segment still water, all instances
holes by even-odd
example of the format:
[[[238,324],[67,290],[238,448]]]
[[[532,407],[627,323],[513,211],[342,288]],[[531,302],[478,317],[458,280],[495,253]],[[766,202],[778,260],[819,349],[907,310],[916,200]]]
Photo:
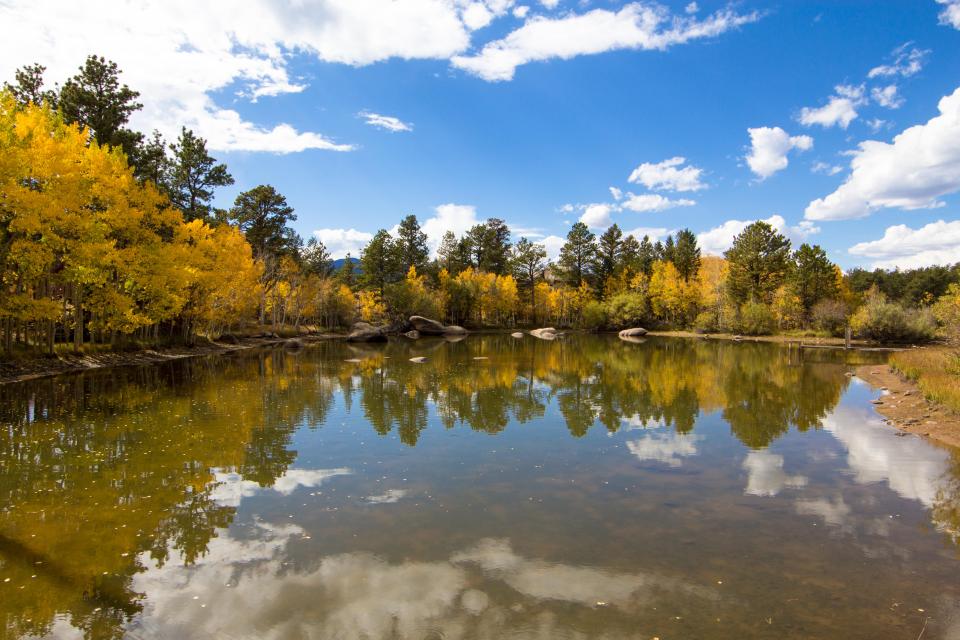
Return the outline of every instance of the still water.
[[[0,388],[0,634],[7,638],[307,638],[320,639],[815,638],[914,639],[960,638],[960,455],[913,436],[898,437],[869,404],[879,393],[845,372],[877,356],[726,342],[653,339],[631,344],[612,337],[576,336],[554,342],[495,335],[358,347],[330,341],[296,352],[275,349],[53,378]]]

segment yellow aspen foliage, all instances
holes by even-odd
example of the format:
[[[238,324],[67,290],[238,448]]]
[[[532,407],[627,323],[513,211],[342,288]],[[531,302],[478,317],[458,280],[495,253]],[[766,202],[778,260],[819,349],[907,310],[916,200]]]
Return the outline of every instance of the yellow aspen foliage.
[[[386,306],[380,301],[377,292],[365,290],[357,293],[357,297],[359,309],[359,313],[361,320],[371,323],[382,321],[386,314]]]

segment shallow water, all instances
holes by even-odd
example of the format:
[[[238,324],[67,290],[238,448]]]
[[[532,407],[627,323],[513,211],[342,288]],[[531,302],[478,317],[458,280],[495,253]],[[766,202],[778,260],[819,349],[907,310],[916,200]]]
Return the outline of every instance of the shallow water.
[[[457,343],[437,339],[359,347],[328,341],[294,353],[277,349],[59,377],[0,388],[0,609],[5,637],[106,638],[709,638],[960,638],[960,455],[913,436],[897,437],[868,403],[879,394],[845,372],[879,356],[756,344],[660,339],[628,344],[613,337],[574,336],[557,342],[474,335]]]

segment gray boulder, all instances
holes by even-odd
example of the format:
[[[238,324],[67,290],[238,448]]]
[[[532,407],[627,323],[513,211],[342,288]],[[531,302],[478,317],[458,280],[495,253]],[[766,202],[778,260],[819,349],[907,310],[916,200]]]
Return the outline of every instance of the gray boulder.
[[[304,341],[298,338],[293,338],[285,341],[284,344],[284,348],[292,350],[297,350],[302,349],[305,345]]]
[[[374,327],[366,323],[356,323],[347,338],[347,342],[387,342],[387,337],[382,328]],[[359,327],[356,325],[367,325],[364,327]]]
[[[528,333],[533,336],[540,339],[547,340],[555,340],[558,335],[558,333],[556,329],[552,327],[545,327],[532,330]]]
[[[647,335],[647,330],[643,328],[635,327],[637,328],[630,328],[622,330],[617,334],[622,338],[625,337],[641,337]]]
[[[523,335],[525,335],[521,332],[513,332],[512,334],[511,332],[511,337],[516,338],[523,338]]]
[[[407,332],[402,335],[404,335],[408,338],[415,340],[420,338],[420,333],[415,329]]]
[[[415,315],[409,318],[410,323],[416,331],[423,335],[432,335],[436,336],[447,335],[465,335],[469,332],[462,327],[454,325],[446,326],[438,321],[420,316]]]

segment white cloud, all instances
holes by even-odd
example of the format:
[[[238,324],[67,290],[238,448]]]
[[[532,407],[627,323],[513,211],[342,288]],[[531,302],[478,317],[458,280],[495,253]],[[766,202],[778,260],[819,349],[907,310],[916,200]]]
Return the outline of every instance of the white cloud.
[[[828,103],[822,107],[816,108],[805,107],[801,110],[799,121],[806,126],[820,125],[825,128],[836,126],[846,129],[849,125],[858,115],[856,108],[864,103],[864,86],[839,85],[835,87],[836,95],[830,96]]]
[[[555,9],[559,4],[559,0],[539,0],[540,4],[546,8],[550,10]]]
[[[779,127],[760,127],[747,129],[751,139],[751,149],[746,159],[751,171],[762,179],[766,179],[775,173],[784,169],[788,166],[787,154],[794,149],[802,151],[809,150],[813,145],[813,139],[807,135],[791,136]]]
[[[560,236],[550,235],[538,240],[537,242],[545,247],[548,260],[554,261],[558,258],[562,247],[565,243],[566,239]]]
[[[881,65],[869,70],[868,78],[900,76],[909,77],[922,70],[925,58],[929,52],[911,47],[909,42],[898,47],[892,52],[893,62],[888,65]]]
[[[844,501],[839,494],[834,501],[823,498],[797,500],[794,507],[799,515],[809,515],[822,518],[827,525],[834,526],[849,531],[853,530],[850,507]]]
[[[692,165],[684,166],[686,159],[678,156],[656,163],[643,163],[634,170],[628,178],[629,183],[642,184],[649,189],[658,190],[666,190],[682,192],[697,191],[708,187],[700,180],[703,170]]]
[[[365,119],[366,124],[393,132],[408,132],[413,130],[413,125],[402,121],[396,117],[383,115],[366,111],[362,111],[356,115]]]
[[[470,2],[462,12],[462,18],[464,23],[469,29],[474,30],[482,28],[490,24],[494,18],[494,14],[481,2]]]
[[[436,206],[434,216],[425,220],[421,224],[421,228],[428,237],[428,244],[431,250],[431,254],[435,255],[444,234],[448,231],[452,231],[458,236],[462,235],[475,225],[481,223],[476,214],[476,207],[469,205],[463,205],[451,203]]]
[[[833,176],[843,171],[843,167],[829,164],[825,162],[819,161],[812,165],[811,169],[814,173],[818,173]]]
[[[613,209],[610,205],[601,203],[585,205],[584,211],[579,220],[591,228],[600,228],[609,226],[612,222],[610,214]]]
[[[330,228],[316,229],[313,234],[326,246],[332,258],[337,259],[345,257],[348,252],[356,259],[365,245],[373,238],[373,234],[354,229]]]
[[[289,469],[277,479],[272,487],[267,488],[261,487],[256,481],[244,480],[240,473],[214,470],[214,486],[210,493],[211,499],[221,505],[237,507],[243,498],[252,496],[269,489],[285,496],[292,494],[298,487],[314,488],[319,486],[329,479],[337,476],[353,474],[351,470],[346,468],[337,468],[333,469]]]
[[[661,50],[696,39],[711,37],[759,19],[759,13],[737,14],[728,9],[720,11],[703,20],[692,17],[674,16],[663,6],[633,2],[615,12],[607,9],[597,9],[581,14],[570,13],[557,18],[541,16],[533,17],[502,39],[487,43],[477,54],[452,56],[452,64],[488,81],[511,81],[518,66],[537,61],[544,61],[557,58],[564,59],[622,49]]]
[[[944,8],[939,15],[940,24],[948,25],[960,30],[960,0],[937,0],[937,2],[944,5]]]
[[[774,454],[767,450],[753,450],[748,453],[742,465],[748,473],[748,480],[744,493],[749,495],[764,496],[775,496],[786,487],[793,488],[799,488],[807,485],[807,478],[801,475],[789,476],[783,470],[784,460],[781,455]]]
[[[694,14],[699,11],[699,7],[697,2],[691,2],[685,6],[685,13],[690,14]]]
[[[885,87],[876,87],[871,90],[871,96],[876,103],[883,107],[893,109],[897,109],[903,105],[904,99],[898,93],[898,87],[894,83]]]
[[[626,198],[622,204],[622,208],[637,212],[659,212],[678,207],[694,206],[696,202],[689,199],[671,199],[658,194],[644,194],[636,195],[632,193],[628,193]]]
[[[0,77],[11,78],[16,67],[35,61],[45,65],[50,84],[72,75],[90,52],[94,41],[97,53],[117,62],[123,72],[123,81],[140,92],[145,108],[132,118],[132,125],[145,131],[157,128],[169,138],[175,137],[183,124],[207,139],[212,150],[244,150],[286,153],[308,149],[351,150],[352,146],[338,143],[317,132],[301,132],[288,124],[247,122],[237,111],[218,104],[212,95],[230,89],[242,100],[300,92],[306,86],[288,74],[287,59],[296,51],[325,61],[354,65],[369,64],[395,57],[445,59],[468,48],[471,40],[464,13],[450,0],[410,0],[400,3],[389,0],[319,0],[313,3],[276,3],[265,0],[249,0],[224,10],[220,3],[170,0],[121,4],[104,0],[68,5],[50,0],[12,0],[0,6],[0,24],[17,25],[0,39]]]
[[[662,462],[674,467],[679,467],[682,462],[682,458],[697,455],[696,443],[700,436],[671,432],[669,433],[653,433],[636,440],[626,442],[627,449],[638,459],[642,461],[653,461]]]
[[[707,255],[721,255],[732,246],[734,238],[756,220],[737,220],[733,219],[725,222],[718,226],[697,235],[697,241],[703,253]],[[781,233],[785,231],[786,223],[783,217],[779,215],[774,215],[762,221],[768,223]]]
[[[525,5],[521,5],[514,8],[512,13],[514,17],[518,19],[523,19],[529,14],[530,7]]]
[[[613,199],[617,201],[621,200],[623,196],[623,191],[618,188],[610,186],[609,190]]]
[[[805,241],[809,236],[817,234],[821,232],[821,228],[811,221],[803,220],[796,225],[789,228],[788,233],[792,241],[796,240]]]
[[[923,124],[910,127],[895,137],[892,143],[871,140],[860,143],[858,150],[852,152],[851,174],[837,190],[825,197],[812,201],[805,211],[805,218],[812,220],[834,220],[864,217],[880,208],[920,209],[942,206],[940,197],[960,190],[960,118],[960,88],[941,99],[938,105],[940,114]]]
[[[950,222],[939,220],[915,230],[905,225],[889,226],[881,239],[858,243],[849,249],[849,253],[871,259],[873,268],[899,268],[906,269],[941,264],[951,264],[960,262],[960,220]]]
[[[634,237],[638,240],[642,240],[643,236],[648,236],[653,241],[666,236],[671,231],[666,228],[640,227],[628,231],[624,231],[625,235],[630,235]]]
[[[866,122],[874,134],[878,132],[882,129],[887,127],[891,124],[887,121],[879,118],[874,118]]]

